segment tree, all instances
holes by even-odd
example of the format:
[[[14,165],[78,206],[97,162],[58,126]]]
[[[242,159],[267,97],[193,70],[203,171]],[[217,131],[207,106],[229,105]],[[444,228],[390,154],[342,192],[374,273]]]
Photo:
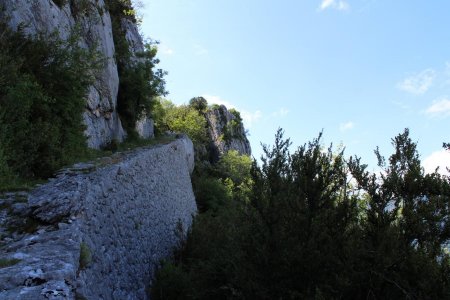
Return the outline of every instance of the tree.
[[[201,113],[205,112],[208,107],[208,103],[206,99],[202,97],[193,97],[189,102],[189,106],[192,107]]]
[[[363,225],[364,237],[360,250],[359,279],[355,277],[355,283],[359,290],[355,288],[356,297],[388,298],[441,299],[450,297],[450,270],[449,257],[445,254],[444,247],[450,239],[449,209],[450,193],[449,181],[437,173],[424,174],[417,151],[417,145],[409,138],[409,131],[407,129],[392,140],[395,151],[387,162],[376,149],[379,166],[384,170],[379,177],[364,170],[366,166],[360,164],[360,158],[352,158],[349,163],[350,171],[358,183],[358,187],[364,191],[368,197],[367,218]]]
[[[168,129],[177,132],[185,133],[190,137],[194,144],[201,144],[207,142],[206,120],[203,115],[199,114],[197,110],[189,106],[182,105],[177,107],[178,106],[169,107],[166,111],[165,124],[166,122]]]
[[[250,177],[250,173],[252,165],[252,159],[247,155],[242,155],[236,150],[230,150],[222,155],[218,163],[217,167],[221,175],[225,178],[229,178],[237,185],[238,185],[245,181]]]
[[[251,173],[253,182],[248,202],[231,201],[196,218],[176,268],[165,267],[164,275],[178,276],[178,281],[168,276],[169,282],[179,282],[178,293],[189,299],[448,299],[450,295],[450,263],[447,246],[450,240],[449,217],[450,186],[448,179],[437,174],[424,174],[416,148],[407,130],[393,139],[394,151],[386,163],[384,158],[376,151],[383,172],[381,176],[369,173],[357,157],[346,162],[343,151],[334,152],[331,146],[325,152],[321,144],[321,136],[298,148],[292,155],[289,150],[290,140],[284,138],[281,129],[276,134],[274,146],[263,146],[262,167],[253,162]],[[170,285],[157,284],[161,292]],[[356,183],[349,184],[351,176]]]
[[[118,111],[126,128],[129,132],[133,132],[136,121],[140,119],[143,115],[151,115],[155,102],[155,97],[168,95],[165,89],[165,83],[164,76],[168,73],[160,69],[155,69],[160,60],[155,58],[157,53],[157,46],[151,43],[147,43],[143,52],[136,54],[137,60],[133,62],[130,60],[119,66],[120,80],[118,98],[117,103]]]

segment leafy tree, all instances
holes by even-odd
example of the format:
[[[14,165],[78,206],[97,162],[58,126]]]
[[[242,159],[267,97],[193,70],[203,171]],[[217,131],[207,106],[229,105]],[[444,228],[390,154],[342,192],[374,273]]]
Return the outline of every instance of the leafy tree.
[[[176,107],[176,106],[171,107],[169,106],[166,112],[165,121],[169,130],[186,133],[192,140],[196,145],[205,143],[207,140],[207,134],[206,121],[203,115],[199,114],[197,110],[191,107],[184,105]]]
[[[309,298],[322,294],[329,297],[338,296],[336,289],[341,286],[334,279],[338,274],[345,273],[344,255],[341,257],[340,251],[349,249],[352,216],[357,215],[353,211],[355,206],[351,199],[341,193],[339,187],[346,184],[342,156],[335,158],[329,153],[324,155],[320,150],[319,138],[310,144],[299,149],[298,153],[291,156],[288,151],[289,140],[283,140],[281,131],[278,131],[274,148],[265,147],[262,169],[253,164],[252,178],[254,182],[249,202],[230,202],[221,209],[201,215],[194,225],[187,243],[183,259],[183,268],[188,274],[190,290],[188,298],[203,299],[213,298],[222,299],[236,298],[240,299]],[[234,159],[226,159],[227,164]]]
[[[396,151],[389,158],[388,162],[376,151],[380,167],[384,170],[379,177],[364,170],[366,166],[360,164],[360,158],[352,158],[349,163],[350,169],[360,188],[368,195],[367,221],[363,224],[364,236],[360,251],[360,272],[355,281],[353,293],[359,297],[384,298],[442,299],[450,297],[450,269],[449,258],[444,251],[444,246],[450,239],[449,209],[450,203],[450,186],[448,180],[437,173],[425,174],[420,162],[415,143],[409,138],[409,130],[406,130],[391,141]]]
[[[164,76],[168,73],[160,69],[154,69],[159,62],[155,57],[157,53],[157,47],[153,44],[146,44],[144,52],[135,54],[138,58],[135,62],[130,61],[119,66],[120,80],[118,98],[118,111],[126,128],[130,132],[133,132],[135,123],[144,115],[150,114],[155,104],[155,97],[168,95],[165,89],[165,83]]]
[[[261,269],[266,270],[264,286],[270,287],[267,298],[288,298],[292,297],[303,298],[315,298],[320,296],[327,298],[338,298],[346,285],[350,266],[346,261],[354,238],[357,234],[354,229],[357,214],[355,197],[346,192],[347,182],[347,174],[342,152],[334,156],[331,146],[326,153],[322,151],[320,137],[301,147],[291,156],[288,149],[291,141],[283,139],[282,131],[278,131],[273,148],[264,145],[265,155],[261,169],[255,167],[253,171],[254,188],[251,203],[257,213],[256,216],[265,233],[264,238],[259,242],[266,251],[265,267]]]
[[[202,97],[194,97],[189,101],[189,105],[201,113],[205,112],[208,107],[208,104],[206,99]]]
[[[252,165],[252,161],[250,157],[246,155],[240,155],[238,151],[234,150],[229,150],[228,152],[222,155],[217,163],[214,167],[214,174],[219,177],[232,193],[232,198],[239,201],[248,202],[253,182],[250,173]]]
[[[250,177],[250,173],[252,165],[252,161],[250,157],[246,155],[242,155],[236,150],[229,150],[227,153],[223,154],[218,163],[217,167],[221,175],[226,178],[230,178],[234,183],[238,185],[240,184]]]

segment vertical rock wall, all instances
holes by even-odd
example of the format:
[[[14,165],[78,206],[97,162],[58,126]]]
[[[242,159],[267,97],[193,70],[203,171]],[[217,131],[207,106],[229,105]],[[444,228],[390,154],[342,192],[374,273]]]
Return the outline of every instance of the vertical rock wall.
[[[236,150],[242,155],[251,155],[251,147],[246,135],[242,122],[235,116],[223,105],[208,110],[205,115],[208,125],[209,135],[212,142],[210,148],[212,152],[212,160],[217,161],[221,155],[231,150]]]
[[[115,51],[111,20],[111,16],[106,8],[104,0],[53,1],[49,0],[0,0],[0,7],[4,9],[0,14],[0,18],[7,20],[11,28],[16,29],[22,26],[27,34],[34,35],[38,33],[52,33],[57,31],[62,39],[66,39],[77,25],[81,30],[80,44],[89,49],[95,48],[105,57],[105,66],[96,74],[95,82],[89,89],[87,97],[85,112],[83,116],[86,127],[85,133],[88,138],[88,146],[92,148],[99,148],[114,139],[122,141],[126,135],[116,110],[119,79],[117,67],[114,57]],[[123,27],[127,40],[133,53],[143,51],[143,42],[136,25],[128,20],[123,20]],[[144,127],[137,127],[140,136],[152,136],[154,133],[141,130],[153,130],[150,126]],[[54,2],[65,3],[59,6]]]

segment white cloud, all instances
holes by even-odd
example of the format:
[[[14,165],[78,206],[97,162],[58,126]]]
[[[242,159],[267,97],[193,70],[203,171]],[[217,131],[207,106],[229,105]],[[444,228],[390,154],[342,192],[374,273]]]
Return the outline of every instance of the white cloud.
[[[167,45],[163,43],[161,43],[158,47],[159,52],[165,55],[172,55],[176,52],[174,50]]]
[[[398,88],[406,92],[417,95],[421,95],[428,91],[429,88],[431,87],[436,76],[436,71],[432,69],[427,69],[417,73],[413,74],[405,79],[397,85]]]
[[[442,149],[443,150],[433,152],[430,156],[426,157],[423,161],[423,165],[426,173],[432,173],[435,171],[436,167],[440,167],[439,168],[438,172],[443,175],[450,175],[450,174],[447,170],[446,167],[450,167],[450,153],[448,150]]]
[[[323,0],[319,8],[321,10],[331,9],[335,9],[341,11],[347,11],[350,9],[350,5],[346,1],[342,0]]]
[[[208,54],[208,50],[202,46],[198,44],[194,44],[194,51],[196,55],[200,55],[199,56]]]
[[[240,111],[241,116],[243,120],[244,125],[246,129],[251,128],[253,124],[254,123],[258,122],[261,118],[262,116],[262,112],[259,110],[257,110],[253,112],[249,112],[244,110],[239,110],[238,108],[238,111]]]
[[[354,128],[354,124],[355,125],[353,122],[349,121],[350,122],[342,123],[341,123],[339,128],[341,132],[344,132]]]
[[[207,100],[209,104],[214,104],[223,105],[227,107],[228,109],[233,108],[237,109],[236,108],[236,106],[229,102],[222,99],[218,96],[210,95],[206,94],[201,96]]]
[[[259,121],[262,117],[262,112],[259,110],[252,112],[240,109],[230,102],[225,100],[224,100],[218,96],[208,95],[202,95],[208,102],[210,104],[214,104],[223,105],[227,107],[227,109],[233,108],[239,111],[241,116],[243,120],[244,126],[247,129],[251,128],[253,124]]]
[[[450,100],[445,98],[438,101],[434,101],[433,103],[430,107],[429,106],[425,112],[428,115],[433,117],[440,116],[449,116],[450,114]]]
[[[280,109],[276,111],[271,114],[274,117],[282,117],[286,116],[289,112],[289,110],[283,107],[281,108]]]

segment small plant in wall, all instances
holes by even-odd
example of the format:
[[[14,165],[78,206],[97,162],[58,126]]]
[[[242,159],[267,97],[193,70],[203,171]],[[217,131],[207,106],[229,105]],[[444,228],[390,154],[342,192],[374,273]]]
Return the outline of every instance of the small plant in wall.
[[[90,248],[88,246],[85,242],[82,242],[80,245],[80,250],[79,265],[79,269],[82,270],[86,268],[92,261],[92,257]]]

